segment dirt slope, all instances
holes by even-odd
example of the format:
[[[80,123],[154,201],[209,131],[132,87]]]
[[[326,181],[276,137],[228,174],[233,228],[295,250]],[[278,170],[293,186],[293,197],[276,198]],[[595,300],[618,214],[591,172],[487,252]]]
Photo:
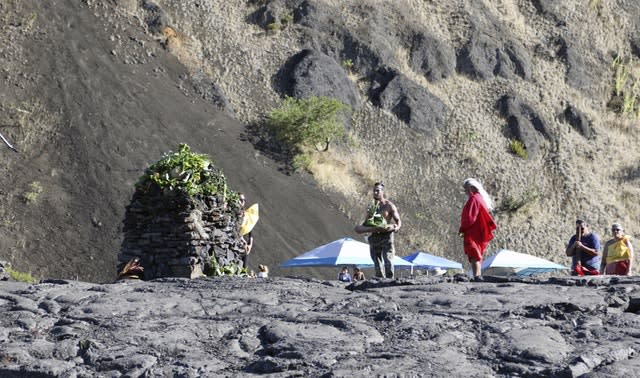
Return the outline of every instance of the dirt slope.
[[[258,154],[248,142],[242,141],[243,125],[223,115],[193,93],[184,67],[146,34],[140,24],[106,10],[100,12],[91,10],[80,2],[55,1],[44,4],[34,1],[2,4],[0,13],[8,31],[20,42],[6,47],[3,52],[4,82],[0,90],[0,100],[6,120],[0,129],[21,151],[16,154],[3,147],[0,151],[4,161],[0,183],[3,200],[1,211],[0,259],[11,261],[18,270],[31,272],[38,277],[77,278],[88,281],[109,281],[115,277],[116,259],[121,240],[121,222],[135,183],[144,168],[184,141],[195,151],[209,154],[224,171],[233,189],[246,192],[250,203],[260,198],[261,220],[255,230],[256,246],[251,264],[266,263],[273,267],[284,258],[344,235],[353,227],[326,195],[300,177],[280,173],[276,165]],[[36,200],[29,202],[23,198],[35,181],[42,188]],[[28,28],[20,17],[35,15],[36,19]],[[27,119],[11,118],[11,114],[28,114]]]

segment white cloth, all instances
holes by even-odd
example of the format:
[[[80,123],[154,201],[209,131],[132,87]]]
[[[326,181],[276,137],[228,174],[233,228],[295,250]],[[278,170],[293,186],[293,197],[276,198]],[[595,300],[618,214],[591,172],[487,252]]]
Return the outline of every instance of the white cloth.
[[[464,181],[463,185],[464,187],[469,186],[476,188],[480,194],[487,207],[489,211],[492,211],[494,207],[493,201],[482,185],[479,181],[473,178],[469,178]]]

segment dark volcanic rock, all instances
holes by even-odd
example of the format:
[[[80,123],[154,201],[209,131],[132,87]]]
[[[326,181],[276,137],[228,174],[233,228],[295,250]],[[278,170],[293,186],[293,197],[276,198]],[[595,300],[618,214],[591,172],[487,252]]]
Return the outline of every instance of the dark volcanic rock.
[[[459,52],[457,60],[457,70],[477,79],[486,80],[496,76],[501,76],[507,78],[511,78],[516,75],[528,81],[531,76],[531,65],[530,56],[524,48],[518,41],[511,39],[503,41],[495,37],[490,33],[479,30],[476,30],[463,48]]]
[[[538,113],[533,108],[516,97],[508,95],[504,95],[498,102],[498,107],[502,115],[507,121],[507,137],[516,139],[523,142],[530,158],[536,155],[540,150],[545,139],[551,140],[552,136],[545,122]]]
[[[435,82],[448,77],[454,73],[456,62],[455,53],[451,47],[430,35],[425,33],[419,33],[414,36],[411,46],[409,60],[409,65],[414,71],[422,73],[429,81]]]
[[[291,96],[298,98],[305,98],[313,96],[323,96],[337,99],[350,106],[352,110],[357,110],[360,105],[360,98],[357,90],[345,71],[333,58],[314,50],[304,50],[292,57],[286,66],[291,67],[290,72],[284,73],[287,77],[284,82],[285,86],[284,90]]]
[[[382,108],[390,111],[407,124],[413,129],[424,133],[428,135],[433,136],[446,125],[448,117],[448,108],[441,100],[423,87],[412,81],[403,74],[398,74],[391,70],[382,70],[377,78],[376,84],[373,86],[371,96],[376,104]]]
[[[288,278],[264,279],[229,277],[190,279],[133,280],[100,285],[74,281],[47,281],[34,285],[12,282],[0,282],[0,374],[4,377],[33,376],[101,376],[156,377],[245,376],[249,374],[274,374],[278,376],[344,376],[419,375],[445,377],[458,376],[632,376],[640,369],[639,311],[640,281],[638,277],[551,278],[546,280],[486,277],[484,282],[470,282],[464,277],[444,276],[391,281],[375,279],[345,286],[338,282]]]
[[[216,83],[212,80],[203,72],[199,71],[190,76],[193,84],[194,90],[206,101],[214,105],[219,109],[224,111],[229,115],[233,117],[235,115],[232,106],[226,97],[225,97],[223,92]]]
[[[570,125],[579,133],[586,138],[591,138],[594,132],[591,124],[588,120],[585,115],[573,106],[569,104],[565,109],[560,118],[566,122]]]

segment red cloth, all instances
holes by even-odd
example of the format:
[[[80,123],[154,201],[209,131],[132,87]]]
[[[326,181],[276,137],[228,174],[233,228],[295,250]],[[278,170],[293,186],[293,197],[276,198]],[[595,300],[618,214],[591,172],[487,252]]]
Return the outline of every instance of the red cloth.
[[[577,264],[579,265],[576,265],[574,273],[579,276],[592,275],[599,275],[599,271],[596,269],[591,268],[580,265],[582,264]]]
[[[489,243],[493,238],[493,232],[497,227],[487,208],[480,194],[476,192],[470,195],[462,211],[459,232],[464,234],[464,251],[467,255],[470,262],[482,260],[482,256]]]
[[[605,268],[605,273],[608,275],[627,275],[629,268],[629,260],[623,260],[625,261],[621,261],[613,263],[607,264]]]

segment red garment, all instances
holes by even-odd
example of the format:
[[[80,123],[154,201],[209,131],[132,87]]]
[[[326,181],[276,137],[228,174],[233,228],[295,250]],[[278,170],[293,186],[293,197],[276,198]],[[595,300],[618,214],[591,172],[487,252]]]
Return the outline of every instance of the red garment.
[[[629,270],[629,260],[623,260],[625,261],[620,261],[612,263],[607,264],[605,268],[605,273],[608,275],[627,275],[627,274]]]
[[[482,256],[489,243],[493,238],[493,232],[496,228],[496,225],[488,210],[484,201],[479,193],[475,192],[470,195],[462,211],[459,232],[464,234],[464,251],[467,255],[470,262],[482,260]]]
[[[587,267],[580,264],[579,264],[575,266],[574,274],[579,276],[592,275],[599,275],[599,271],[596,269]]]

